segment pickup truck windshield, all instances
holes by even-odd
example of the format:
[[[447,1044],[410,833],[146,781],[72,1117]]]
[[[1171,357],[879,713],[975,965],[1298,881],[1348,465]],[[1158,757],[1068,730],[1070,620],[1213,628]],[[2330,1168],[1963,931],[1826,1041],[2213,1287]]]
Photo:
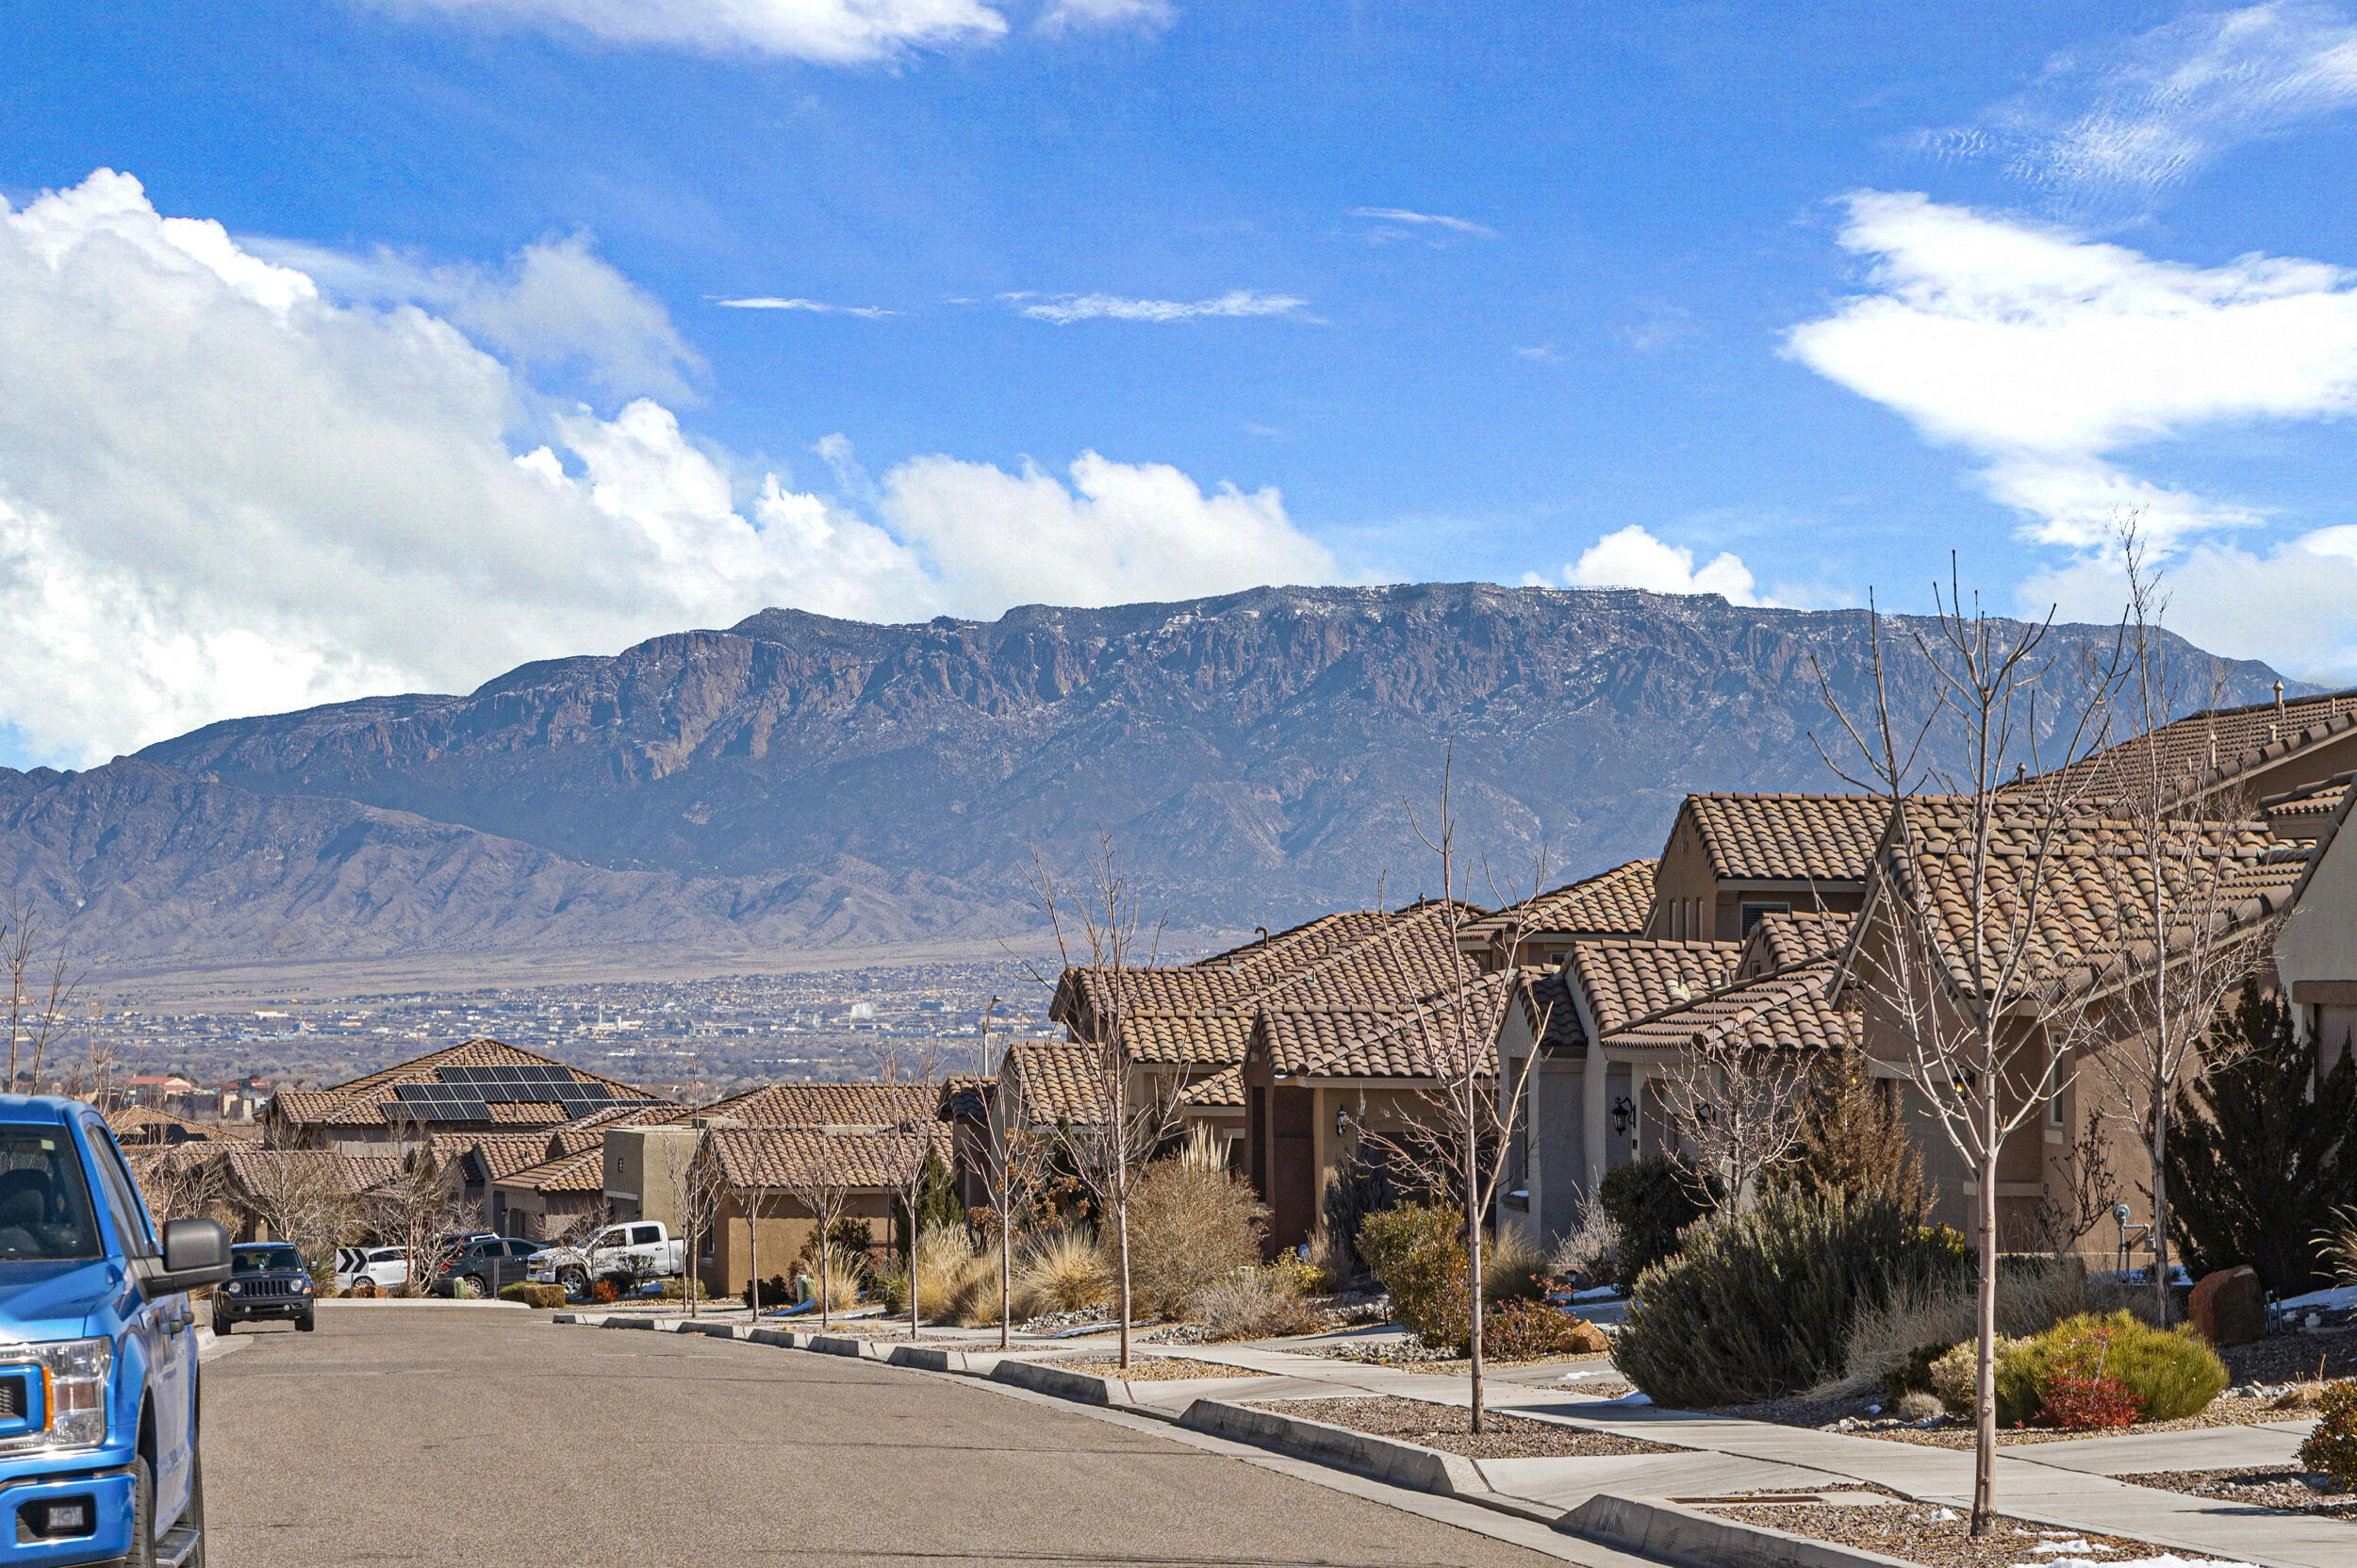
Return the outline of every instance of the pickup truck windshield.
[[[0,1261],[49,1261],[96,1258],[100,1250],[89,1189],[70,1135],[62,1127],[0,1127]]]
[[[240,1246],[233,1248],[232,1261],[233,1273],[240,1275],[274,1271],[300,1271],[304,1267],[299,1252],[291,1246],[262,1247]]]

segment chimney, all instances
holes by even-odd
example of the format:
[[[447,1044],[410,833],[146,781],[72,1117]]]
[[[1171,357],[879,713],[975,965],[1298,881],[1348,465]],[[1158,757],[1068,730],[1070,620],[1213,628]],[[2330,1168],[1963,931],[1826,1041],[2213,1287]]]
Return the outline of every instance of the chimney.
[[[2279,678],[2273,683],[2274,701],[2280,718],[2286,717],[2285,711],[2284,689],[2283,681]]]

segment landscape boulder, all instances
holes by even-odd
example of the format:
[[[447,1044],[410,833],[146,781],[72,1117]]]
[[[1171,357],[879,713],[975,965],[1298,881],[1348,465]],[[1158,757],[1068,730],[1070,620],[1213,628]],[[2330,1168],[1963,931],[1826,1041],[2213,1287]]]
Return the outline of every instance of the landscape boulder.
[[[1606,1352],[1610,1346],[1609,1338],[1602,1329],[1586,1319],[1574,1318],[1565,1336],[1566,1342],[1574,1345],[1574,1354],[1589,1354]]]
[[[2264,1287],[2253,1267],[2239,1265],[2204,1276],[2192,1289],[2188,1308],[2188,1319],[2195,1331],[2215,1347],[2222,1348],[2250,1343],[2265,1337],[2266,1317]]]

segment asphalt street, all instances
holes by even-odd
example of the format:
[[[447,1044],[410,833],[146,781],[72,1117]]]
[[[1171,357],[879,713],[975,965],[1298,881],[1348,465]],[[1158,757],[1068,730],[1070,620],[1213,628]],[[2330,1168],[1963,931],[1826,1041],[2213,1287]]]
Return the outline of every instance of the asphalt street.
[[[322,1306],[315,1334],[271,1327],[204,1368],[204,1446],[213,1562],[235,1568],[384,1562],[519,1564],[584,1560],[676,1563],[1021,1564],[1524,1565],[1549,1558],[1167,1437],[981,1388],[850,1361],[698,1339],[559,1328],[536,1315],[488,1309]]]

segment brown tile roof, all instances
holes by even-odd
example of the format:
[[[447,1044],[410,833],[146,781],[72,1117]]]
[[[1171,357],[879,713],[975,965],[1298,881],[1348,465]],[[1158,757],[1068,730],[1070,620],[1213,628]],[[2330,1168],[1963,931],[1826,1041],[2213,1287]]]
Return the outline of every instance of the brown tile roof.
[[[1469,979],[1475,967],[1457,947],[1450,923],[1477,910],[1433,900],[1391,913],[1362,912],[1327,917],[1241,950],[1180,967],[1113,970],[1075,967],[1062,975],[1050,1015],[1082,1036],[1114,1026],[1132,1061],[1230,1065],[1243,1060],[1256,1013],[1266,1007],[1403,1003],[1443,993]]]
[[[712,1130],[706,1144],[727,1184],[736,1190],[789,1190],[815,1173],[854,1190],[885,1190],[898,1182],[914,1141],[871,1131],[830,1131],[814,1128],[760,1127]],[[948,1130],[930,1121],[923,1124],[928,1146],[946,1162],[950,1153]]]
[[[352,1156],[321,1150],[276,1150],[239,1146],[225,1149],[221,1157],[230,1177],[249,1194],[261,1194],[276,1187],[288,1168],[330,1180],[342,1190],[355,1195],[401,1174],[402,1161],[397,1154]]]
[[[1183,1104],[1203,1109],[1242,1108],[1246,1104],[1242,1065],[1238,1065],[1197,1080],[1188,1086],[1181,1098]]]
[[[399,1104],[400,1086],[435,1082],[445,1068],[494,1066],[558,1067],[579,1083],[602,1085],[618,1099],[642,1100],[653,1098],[636,1086],[556,1061],[540,1053],[488,1038],[477,1038],[395,1065],[324,1090],[282,1094],[273,1098],[265,1114],[271,1121],[296,1126],[384,1126],[396,1113],[387,1106]],[[510,1103],[487,1106],[489,1121],[526,1124],[559,1122],[567,1119],[561,1109],[552,1117],[539,1116],[528,1107]]]
[[[2346,774],[2331,780],[2315,784],[2261,801],[2261,812],[2279,834],[2310,838],[2319,832],[2348,795],[2351,780]]]
[[[549,1159],[551,1139],[546,1133],[455,1135],[456,1140],[464,1145],[455,1157],[472,1162],[485,1180],[497,1181]]]
[[[1857,916],[1844,913],[1795,912],[1763,915],[1744,940],[1737,973],[1749,977],[1789,968],[1804,963],[1830,956],[1841,949]]]
[[[1862,883],[1889,815],[1888,802],[1881,797],[1862,794],[1697,794],[1689,796],[1672,836],[1685,831],[1689,821],[1699,834],[1716,877],[1722,879]]]
[[[867,1127],[896,1125],[911,1117],[931,1118],[936,1115],[938,1086],[922,1083],[825,1082],[767,1084],[685,1113],[673,1114],[672,1119],[728,1118],[749,1125]]]
[[[1109,1114],[1102,1053],[1097,1047],[1066,1042],[1032,1041],[1011,1044],[1002,1060],[998,1076],[1001,1095],[1015,1097],[1029,1109],[1029,1120],[1039,1123],[1067,1122],[1076,1127],[1103,1126]]]
[[[2092,806],[2112,801],[2158,772],[2163,779],[2177,781],[2180,796],[2204,793],[2233,784],[2243,776],[2312,745],[2347,734],[2357,726],[2357,688],[2284,701],[2200,712],[2101,751],[2064,771],[2065,788]]]
[[[1743,949],[1739,943],[1695,940],[1607,938],[1580,943],[1573,948],[1565,962],[1572,982],[1586,999],[1599,1032],[1608,1035],[1636,1018],[1685,1002],[1730,982]]]
[[[1541,1042],[1542,1048],[1558,1052],[1585,1048],[1586,1035],[1572,994],[1569,971],[1561,966],[1538,975],[1523,987],[1520,999],[1527,1025],[1534,1033],[1543,1026],[1546,1032]]]
[[[987,1107],[997,1080],[992,1075],[950,1074],[942,1081],[935,1103],[935,1116],[941,1120],[978,1119],[987,1115]]]
[[[496,1185],[550,1194],[602,1194],[603,1190],[603,1147],[602,1138],[598,1144],[530,1164],[496,1179]]]
[[[1826,999],[1835,966],[1828,958],[1788,972],[1747,981],[1619,1030],[1606,1039],[1613,1047],[1683,1053],[1699,1050],[1743,1049],[1794,1052],[1850,1048],[1859,1043],[1859,1018]]]
[[[2083,818],[2069,825],[2051,848],[2042,872],[2036,928],[2028,933],[2024,983],[2076,986],[2149,963],[2153,955],[2142,902],[2156,879],[2155,867],[2140,849],[2142,837],[2133,824]],[[2217,919],[2238,925],[2283,909],[2305,867],[2310,846],[2279,840],[2259,821],[2180,824],[2211,848],[2162,867],[2158,880],[2170,888],[2171,920]],[[1946,803],[1913,802],[1917,842],[1912,855],[1893,850],[1888,868],[1899,890],[1920,889],[1945,930],[1954,985],[1970,987],[1961,956],[1969,949],[1971,917],[1966,888],[1970,867],[1970,823]],[[2000,819],[1992,829],[2001,899],[2007,908],[2032,874],[2041,828],[2036,817]],[[1996,962],[2006,954],[2009,920],[1986,934]],[[2213,879],[2223,872],[2227,885],[2213,892]]]
[[[1508,979],[1493,973],[1469,982],[1460,996],[1438,999],[1405,1008],[1345,1006],[1270,1009],[1263,1013],[1255,1032],[1255,1051],[1265,1051],[1273,1072],[1290,1077],[1389,1079],[1438,1077],[1453,1058],[1464,1030],[1487,1027]],[[1475,1043],[1487,1071],[1494,1070],[1494,1040]]]
[[[1658,859],[1651,858],[1633,861],[1545,893],[1466,925],[1460,933],[1460,946],[1483,946],[1502,938],[1507,931],[1518,924],[1526,936],[1564,934],[1641,934],[1650,915]]]
[[[123,1146],[169,1142],[258,1143],[260,1130],[251,1125],[195,1120],[168,1111],[141,1106],[123,1106],[107,1114],[106,1122]]]

